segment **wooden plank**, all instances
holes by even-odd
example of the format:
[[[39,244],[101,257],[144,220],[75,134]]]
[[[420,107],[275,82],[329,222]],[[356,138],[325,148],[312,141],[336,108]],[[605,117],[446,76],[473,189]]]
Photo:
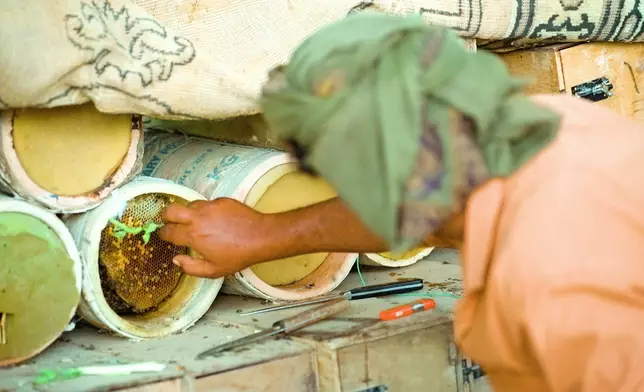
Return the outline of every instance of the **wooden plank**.
[[[312,353],[305,353],[293,357],[285,358],[209,376],[202,377],[195,380],[178,379],[119,390],[123,392],[206,392],[210,391],[227,392],[310,392],[318,391],[315,357]]]
[[[321,392],[344,391],[353,391],[353,385],[360,385],[365,388],[379,385],[384,382],[404,387],[404,380],[413,380],[417,377],[416,368],[410,367],[404,358],[415,352],[410,345],[422,347],[422,356],[449,358],[449,343],[451,339],[451,319],[442,312],[427,311],[400,320],[384,323],[376,321],[367,328],[354,328],[348,324],[343,332],[340,328],[341,319],[337,318],[331,322],[319,325],[315,332],[309,328],[293,335],[301,342],[308,342],[315,346],[318,363],[318,374]],[[451,363],[447,372],[442,360],[435,364],[431,359],[425,359],[423,374],[435,372],[445,375],[450,385],[456,386],[455,364]],[[374,383],[364,382],[365,378],[356,376],[356,372],[364,374],[381,374]],[[446,379],[431,380],[428,385],[439,387]],[[361,357],[358,366],[350,357],[355,354]],[[386,363],[371,357],[388,356]],[[400,378],[392,378],[388,371],[398,374]],[[347,387],[346,382],[352,383]]]
[[[21,385],[20,391],[25,392],[35,390],[28,385],[40,369],[82,366],[123,362],[138,362],[157,361],[176,365],[158,373],[108,377],[90,376],[72,380],[55,382],[39,389],[54,392],[86,392],[123,389],[156,383],[164,380],[180,378],[185,374],[195,377],[211,375],[294,356],[301,354],[313,355],[313,349],[308,345],[290,340],[270,340],[246,348],[238,352],[197,361],[194,356],[209,347],[256,332],[255,323],[249,319],[247,324],[241,324],[238,316],[236,322],[222,321],[212,314],[207,314],[195,326],[184,333],[170,336],[164,338],[141,341],[131,340],[100,333],[92,327],[82,326],[69,333],[38,357],[23,366],[0,370],[0,390],[16,391]],[[228,310],[235,315],[235,308]]]
[[[612,97],[596,102],[597,105],[603,106],[644,123],[644,113],[636,114],[638,108],[635,102],[639,100],[640,110],[644,110],[644,43],[611,43],[595,42],[575,45],[571,46],[567,44],[549,46],[542,48],[522,50],[501,54],[500,58],[504,61],[512,75],[533,77],[535,81],[524,89],[527,94],[556,93],[562,92],[570,94],[574,86],[602,77],[607,77],[613,84]]]
[[[566,89],[569,94],[572,87],[579,84],[587,82],[600,77],[607,77],[614,85],[612,97],[595,103],[611,109],[630,117],[634,116],[634,101],[638,95],[644,93],[644,43],[589,43],[562,50],[561,55],[564,77],[566,81]]]
[[[185,381],[181,379],[175,379],[171,380],[157,383],[153,383],[130,388],[123,389],[119,389],[120,392],[188,392],[184,386]]]
[[[232,371],[216,375],[201,378],[196,381],[196,392],[206,391],[229,392],[314,392],[318,391],[315,361],[315,356],[310,354],[302,354],[297,356],[271,361],[263,364]]]
[[[435,297],[439,311],[424,312],[392,322],[371,324],[357,330],[350,325],[341,323],[344,319],[363,322],[376,316],[378,311],[384,308],[412,301],[415,297],[393,296],[353,302],[351,311],[343,317],[308,328],[296,334],[300,341],[314,341],[318,362],[318,375],[320,382],[320,392],[354,392],[385,384],[393,391],[429,390],[434,391],[464,391],[466,386],[468,392],[490,392],[486,376],[480,378],[468,385],[463,386],[461,363],[452,337],[450,313],[457,299],[448,297],[462,294],[458,253],[440,251],[430,254],[428,259],[405,268],[395,269],[363,267],[362,270],[366,284],[376,284],[398,279],[423,278],[427,286],[426,292],[437,292],[441,296]],[[351,274],[338,290],[344,290],[361,285],[358,274]]]
[[[111,390],[156,382],[180,377],[182,372],[173,367],[159,373],[104,377],[100,376],[86,376],[71,380],[54,382],[34,388],[31,384],[40,370],[117,363],[121,361],[132,361],[133,358],[113,356],[111,350],[98,350],[92,345],[81,347],[73,342],[74,336],[78,334],[80,330],[65,333],[61,338],[41,354],[28,362],[14,367],[0,369],[0,391],[9,391],[32,392],[38,391],[59,392],[89,392]],[[100,336],[91,328],[81,328],[87,332],[92,332],[92,336]],[[120,341],[124,339],[114,338]],[[156,360],[163,360],[161,357]]]
[[[399,296],[390,296],[381,298],[356,301],[352,303],[352,309],[341,316],[293,334],[302,342],[311,342],[315,345],[318,361],[318,375],[320,382],[320,392],[354,392],[384,384],[392,391],[430,390],[440,392],[454,392],[458,391],[456,354],[452,343],[451,318],[449,314],[456,298],[438,297],[439,310],[422,312],[399,320],[384,323],[377,320],[380,310],[411,301],[419,297]],[[421,293],[441,291],[439,294],[456,296],[461,293],[460,268],[453,259],[458,257],[455,252],[439,252],[428,257],[433,261],[423,261],[402,269],[362,268],[365,284],[375,284],[418,277],[424,279],[427,289]],[[359,275],[351,274],[338,290],[344,290],[361,285]]]
[[[85,328],[70,336],[72,342],[82,347],[92,346],[95,351],[111,353],[115,358],[125,358],[138,361],[149,361],[153,359],[161,361],[178,363],[189,374],[195,377],[210,375],[292,356],[303,353],[312,353],[312,347],[289,340],[276,340],[270,339],[235,352],[199,360],[195,358],[198,353],[210,347],[257,332],[258,327],[252,319],[240,320],[233,305],[226,301],[227,296],[222,296],[220,305],[227,307],[228,318],[222,318],[212,312],[207,313],[195,326],[183,333],[152,340],[140,341],[129,340],[98,333],[91,328]]]
[[[562,44],[560,45],[553,45],[535,49],[521,50],[500,54],[499,56],[505,63],[510,73],[515,76],[533,78],[532,82],[523,89],[526,94],[535,94],[558,93],[565,91],[565,83],[563,76],[560,54],[560,49],[571,46],[568,44]]]
[[[457,392],[455,358],[450,358],[449,345],[451,338],[451,322],[442,325],[390,337],[385,339],[354,345],[338,350],[339,368],[342,392],[351,392],[385,384],[390,392],[400,392],[430,390],[436,392]]]
[[[324,348],[322,344],[318,344],[312,343],[316,345],[316,351],[319,386],[319,392],[330,391],[341,391],[341,381],[340,376],[338,354],[337,350],[329,350]]]

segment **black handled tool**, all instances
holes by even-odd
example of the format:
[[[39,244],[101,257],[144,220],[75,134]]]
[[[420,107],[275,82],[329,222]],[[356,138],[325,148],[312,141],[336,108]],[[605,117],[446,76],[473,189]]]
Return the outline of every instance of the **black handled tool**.
[[[366,286],[352,289],[348,291],[337,294],[301,301],[259,309],[247,312],[239,313],[243,316],[269,312],[274,311],[293,308],[303,306],[330,301],[339,298],[344,298],[348,300],[353,300],[377,297],[381,296],[406,293],[421,290],[423,287],[423,279],[408,280],[390,283]]]
[[[275,322],[270,329],[253,334],[231,342],[220,345],[199,354],[196,359],[201,359],[228,350],[277,335],[283,333],[289,333],[320,321],[340,312],[348,309],[350,305],[348,300],[342,297],[333,301],[300,313],[292,317]]]

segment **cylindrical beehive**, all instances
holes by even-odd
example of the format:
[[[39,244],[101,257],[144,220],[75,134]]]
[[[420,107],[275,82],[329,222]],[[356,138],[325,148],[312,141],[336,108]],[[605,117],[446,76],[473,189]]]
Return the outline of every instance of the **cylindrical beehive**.
[[[419,261],[429,255],[433,251],[434,247],[423,247],[411,250],[400,255],[388,252],[384,253],[378,253],[360,254],[360,264],[363,265],[389,267],[403,267],[411,265]]]
[[[224,279],[205,279],[187,276],[171,260],[177,254],[189,254],[198,257],[191,249],[176,246],[161,240],[153,226],[162,225],[161,214],[171,202],[186,203],[196,200],[204,200],[203,196],[193,190],[166,180],[140,176],[115,191],[98,207],[85,213],[67,217],[66,222],[76,242],[84,264],[83,292],[78,313],[95,326],[112,331],[122,336],[141,339],[159,337],[182,331],[191,326],[204,315],[215,299]],[[123,231],[124,224],[130,231]],[[137,227],[140,232],[131,231]]]
[[[143,148],[140,116],[101,113],[91,104],[42,109],[35,108],[10,110],[0,114],[0,189],[46,207],[54,212],[71,213],[86,211],[97,206],[112,191],[135,175],[140,171]]]
[[[165,178],[190,187],[210,199],[229,197],[243,202],[262,212],[269,213],[290,210],[336,197],[335,191],[324,181],[301,172],[293,158],[287,153],[266,149],[221,143],[199,138],[161,132],[152,133],[147,132],[143,175]],[[259,264],[226,278],[223,290],[228,293],[238,294],[274,300],[297,300],[325,294],[337,287],[347,276],[357,258],[357,254],[337,253],[319,253],[288,258]]]
[[[28,359],[38,354],[56,340],[63,332],[75,313],[80,298],[82,274],[82,267],[78,251],[71,235],[63,223],[52,213],[44,209],[20,200],[0,195],[0,366],[12,365]]]

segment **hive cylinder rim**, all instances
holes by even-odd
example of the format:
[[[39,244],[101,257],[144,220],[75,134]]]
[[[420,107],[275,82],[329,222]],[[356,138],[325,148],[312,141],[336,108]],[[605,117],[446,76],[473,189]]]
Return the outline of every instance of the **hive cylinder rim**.
[[[18,213],[27,215],[35,218],[39,220],[49,227],[57,236],[63,245],[66,252],[73,263],[73,271],[75,278],[75,285],[80,297],[82,289],[82,282],[84,278],[84,272],[80,254],[72,236],[65,224],[52,212],[42,207],[17,198],[0,194],[0,214],[5,213]],[[61,336],[66,331],[63,329],[50,341],[42,345],[40,349],[22,358],[15,358],[8,360],[0,361],[0,367],[16,364],[37,356]],[[71,322],[78,309],[78,302],[71,310],[69,316],[69,321]]]
[[[167,180],[140,176],[111,193],[99,207],[85,213],[86,217],[69,216],[67,222],[73,233],[80,236],[75,240],[86,242],[80,250],[81,254],[87,259],[86,264],[93,264],[86,267],[86,277],[85,288],[93,288],[83,290],[83,297],[79,310],[82,316],[95,325],[112,331],[124,337],[135,339],[143,339],[160,337],[187,329],[206,313],[214,301],[223,283],[223,278],[216,279],[198,278],[199,288],[190,298],[189,303],[197,296],[212,297],[212,301],[195,302],[195,307],[190,309],[190,316],[184,320],[175,320],[166,326],[154,331],[147,330],[119,315],[109,306],[103,294],[98,269],[98,261],[101,235],[109,220],[122,210],[123,203],[133,199],[138,196],[155,193],[167,194],[181,198],[189,202],[196,200],[207,200],[202,195],[195,191]],[[88,228],[83,227],[81,220],[92,221],[92,226]],[[190,323],[187,319],[194,319]]]
[[[421,260],[429,255],[434,251],[435,247],[427,247],[429,248],[424,248],[418,253],[411,257],[404,259],[400,260],[396,260],[388,258],[376,253],[365,253],[360,255],[361,264],[372,266],[378,266],[395,268],[399,267],[403,267],[407,266],[412,265]]]
[[[235,278],[244,285],[246,289],[258,297],[271,300],[298,300],[328,294],[330,286],[321,286],[298,290],[293,290],[295,284],[283,286],[273,286],[260,279],[250,267],[233,274]],[[285,167],[285,171],[268,182],[257,200],[253,200],[252,204],[261,198],[268,188],[284,176],[297,171],[297,159],[287,153],[282,153],[267,159],[264,164],[252,171],[239,185],[230,196],[241,202],[248,203],[248,197],[257,182],[271,171],[281,167]],[[330,261],[343,265],[333,274],[329,270],[332,291],[348,276],[354,264],[342,263],[342,260],[349,258],[357,259],[358,253],[339,253],[329,252],[321,268]],[[307,279],[310,275],[297,282],[299,286],[304,286],[303,280]],[[227,282],[231,283],[231,279],[227,277]]]
[[[23,167],[19,158],[13,146],[13,116],[17,110],[7,110],[0,113],[0,146],[2,153],[6,158],[7,174],[0,170],[0,181],[9,184],[11,188],[20,188],[15,190],[23,198],[29,201],[34,202],[56,213],[82,213],[98,206],[120,184],[127,179],[131,172],[137,169],[137,165],[139,145],[143,139],[143,130],[136,128],[133,121],[130,143],[127,153],[117,171],[112,175],[110,184],[100,189],[94,194],[74,196],[63,196],[53,195],[48,191],[42,188],[31,179]],[[141,117],[134,114],[133,117]]]

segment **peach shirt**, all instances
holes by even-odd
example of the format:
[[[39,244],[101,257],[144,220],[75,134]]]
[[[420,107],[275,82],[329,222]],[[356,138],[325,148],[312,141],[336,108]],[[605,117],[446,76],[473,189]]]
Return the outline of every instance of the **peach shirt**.
[[[491,180],[476,191],[468,202],[463,253],[463,280],[465,295],[457,307],[454,322],[456,339],[464,354],[482,366],[495,392],[611,392],[644,391],[644,126],[592,103],[568,96],[534,96],[535,101],[560,113],[563,117],[560,133],[554,142],[511,177]]]

